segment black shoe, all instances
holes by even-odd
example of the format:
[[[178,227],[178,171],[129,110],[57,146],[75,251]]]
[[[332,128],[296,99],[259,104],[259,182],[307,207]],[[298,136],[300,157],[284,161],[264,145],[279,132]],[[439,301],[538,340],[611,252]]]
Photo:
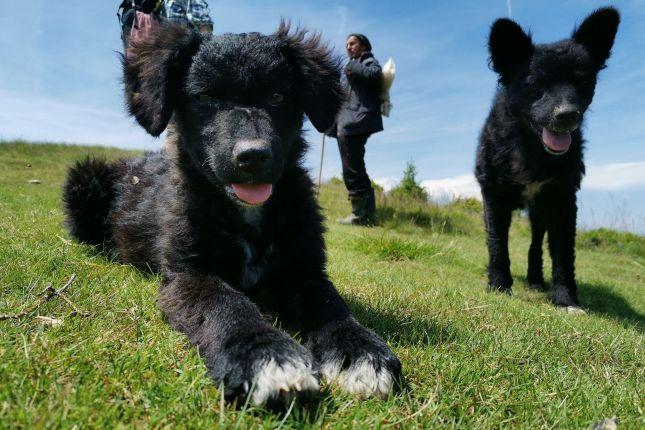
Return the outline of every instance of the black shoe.
[[[337,222],[343,225],[353,225],[370,226],[375,224],[375,198],[372,189],[370,192],[356,196],[351,196],[350,200],[352,207],[352,214],[344,218],[338,219]]]

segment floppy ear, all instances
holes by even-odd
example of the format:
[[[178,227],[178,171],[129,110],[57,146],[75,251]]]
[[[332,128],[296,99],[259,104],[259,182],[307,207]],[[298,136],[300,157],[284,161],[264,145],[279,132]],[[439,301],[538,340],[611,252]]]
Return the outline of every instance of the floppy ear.
[[[301,71],[303,89],[302,102],[306,114],[316,129],[320,132],[326,132],[333,124],[343,99],[343,91],[340,85],[340,63],[322,42],[318,34],[308,35],[308,30],[297,28],[293,34],[289,34],[290,30],[290,25],[282,21],[275,34],[283,43],[283,54]]]
[[[523,29],[516,23],[509,19],[503,18],[495,21],[491,28],[488,42],[488,46],[490,55],[490,64],[493,70],[500,75],[500,81],[504,84],[508,83],[510,78],[529,60],[534,51],[534,46],[532,42],[530,34],[525,33]]]
[[[163,24],[156,28],[147,38],[132,43],[123,59],[124,78],[126,102],[129,111],[146,131],[156,137],[164,131],[172,115],[177,96],[182,87],[193,57],[197,51],[201,42],[201,36],[196,32],[178,24]]]
[[[614,7],[600,8],[588,16],[578,28],[574,30],[572,37],[574,41],[584,46],[590,54],[598,66],[602,68],[609,57],[614,41],[620,20],[620,15]]]

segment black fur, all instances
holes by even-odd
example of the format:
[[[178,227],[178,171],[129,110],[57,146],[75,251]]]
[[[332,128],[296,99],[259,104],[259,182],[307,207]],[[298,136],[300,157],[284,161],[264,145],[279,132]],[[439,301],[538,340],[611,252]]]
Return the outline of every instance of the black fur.
[[[197,347],[213,380],[224,383],[228,398],[247,395],[263,366],[272,360],[279,365],[304,363],[314,377],[331,359],[344,360],[347,367],[369,360],[375,371],[386,370],[396,381],[402,365],[379,337],[357,323],[327,277],[322,218],[312,191],[312,182],[300,163],[306,147],[302,136],[303,114],[307,114],[317,128],[325,131],[333,121],[341,101],[338,66],[317,36],[307,36],[305,31],[290,32],[284,23],[274,35],[247,34],[204,37],[179,26],[164,25],[147,40],[135,45],[124,59],[125,96],[131,113],[150,134],[158,136],[169,123],[169,152],[111,164],[87,160],[71,169],[65,187],[65,206],[70,233],[80,241],[105,244],[120,261],[162,273],[159,304],[172,327],[186,334]],[[238,199],[230,186],[235,183],[273,183],[273,195],[261,206],[249,206]],[[278,313],[285,325],[302,333],[307,349],[263,319],[257,306]],[[266,401],[279,400],[301,390],[290,384],[285,391],[275,387]],[[251,159],[239,159],[239,152],[251,148]]]
[[[569,306],[578,305],[574,270],[576,218],[576,194],[584,174],[582,124],[584,113],[592,102],[598,73],[604,67],[611,50],[619,22],[619,14],[613,7],[595,10],[569,38],[552,44],[534,45],[529,34],[513,21],[506,19],[497,20],[492,26],[489,39],[490,64],[499,75],[500,86],[480,138],[477,154],[476,175],[483,194],[489,253],[489,288],[510,293],[512,282],[508,252],[508,233],[513,209],[527,207],[532,229],[532,241],[529,252],[528,282],[532,288],[545,289],[542,267],[542,244],[544,236],[548,231],[549,248],[553,263],[551,299],[556,305]],[[571,136],[571,146],[559,152],[546,144],[542,134],[553,132]]]

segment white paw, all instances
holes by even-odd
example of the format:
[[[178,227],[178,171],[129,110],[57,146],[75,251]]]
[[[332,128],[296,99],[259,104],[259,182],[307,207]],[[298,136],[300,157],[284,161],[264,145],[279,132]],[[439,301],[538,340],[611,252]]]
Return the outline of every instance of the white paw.
[[[588,313],[583,309],[577,306],[567,306],[565,309],[568,314],[580,315],[584,315]]]
[[[348,369],[341,370],[341,361],[333,361],[325,363],[322,367],[322,373],[327,381],[337,383],[343,390],[363,398],[374,396],[382,398],[387,398],[394,388],[395,379],[391,372],[384,366],[379,366],[378,371],[369,358],[365,358],[352,365]]]
[[[251,396],[251,403],[256,406],[264,405],[268,400],[279,400],[283,402],[288,402],[298,393],[314,392],[319,390],[319,385],[311,365],[302,361],[290,362],[279,364],[272,358],[261,366],[259,371],[256,373],[255,384]]]

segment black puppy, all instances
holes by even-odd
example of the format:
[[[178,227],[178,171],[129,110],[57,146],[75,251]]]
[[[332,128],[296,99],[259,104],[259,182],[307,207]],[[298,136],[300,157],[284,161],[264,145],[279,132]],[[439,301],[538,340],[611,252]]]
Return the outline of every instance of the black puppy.
[[[512,282],[508,249],[508,234],[513,210],[520,207],[528,208],[532,232],[527,279],[532,288],[545,289],[542,266],[542,241],[547,230],[553,267],[550,297],[554,304],[564,306],[578,306],[574,268],[576,220],[576,194],[584,174],[582,126],[584,114],[592,101],[598,74],[609,57],[619,23],[619,13],[613,8],[603,8],[594,12],[574,31],[572,38],[551,44],[535,45],[519,25],[509,19],[499,19],[492,26],[488,43],[492,68],[500,75],[500,86],[481,135],[477,153],[476,176],[482,190],[488,236],[489,264],[489,288],[510,293]]]
[[[131,48],[124,60],[124,76],[128,109],[149,133],[157,137],[172,119],[169,141],[172,152],[109,164],[94,160],[79,162],[71,169],[63,192],[69,230],[79,241],[105,246],[121,261],[162,273],[159,304],[172,327],[186,334],[197,346],[212,379],[223,384],[228,398],[250,395],[253,405],[287,401],[295,395],[318,390],[320,373],[328,381],[337,381],[344,390],[364,396],[388,396],[400,376],[401,363],[378,336],[355,321],[327,276],[322,218],[312,191],[312,182],[300,163],[306,146],[301,134],[305,112],[318,130],[328,130],[341,103],[338,65],[317,37],[308,37],[305,31],[290,32],[283,23],[274,35],[246,34],[205,37],[179,26],[164,25],[149,38]],[[306,348],[262,318],[256,303],[265,311],[276,312],[284,324],[302,335]]]

